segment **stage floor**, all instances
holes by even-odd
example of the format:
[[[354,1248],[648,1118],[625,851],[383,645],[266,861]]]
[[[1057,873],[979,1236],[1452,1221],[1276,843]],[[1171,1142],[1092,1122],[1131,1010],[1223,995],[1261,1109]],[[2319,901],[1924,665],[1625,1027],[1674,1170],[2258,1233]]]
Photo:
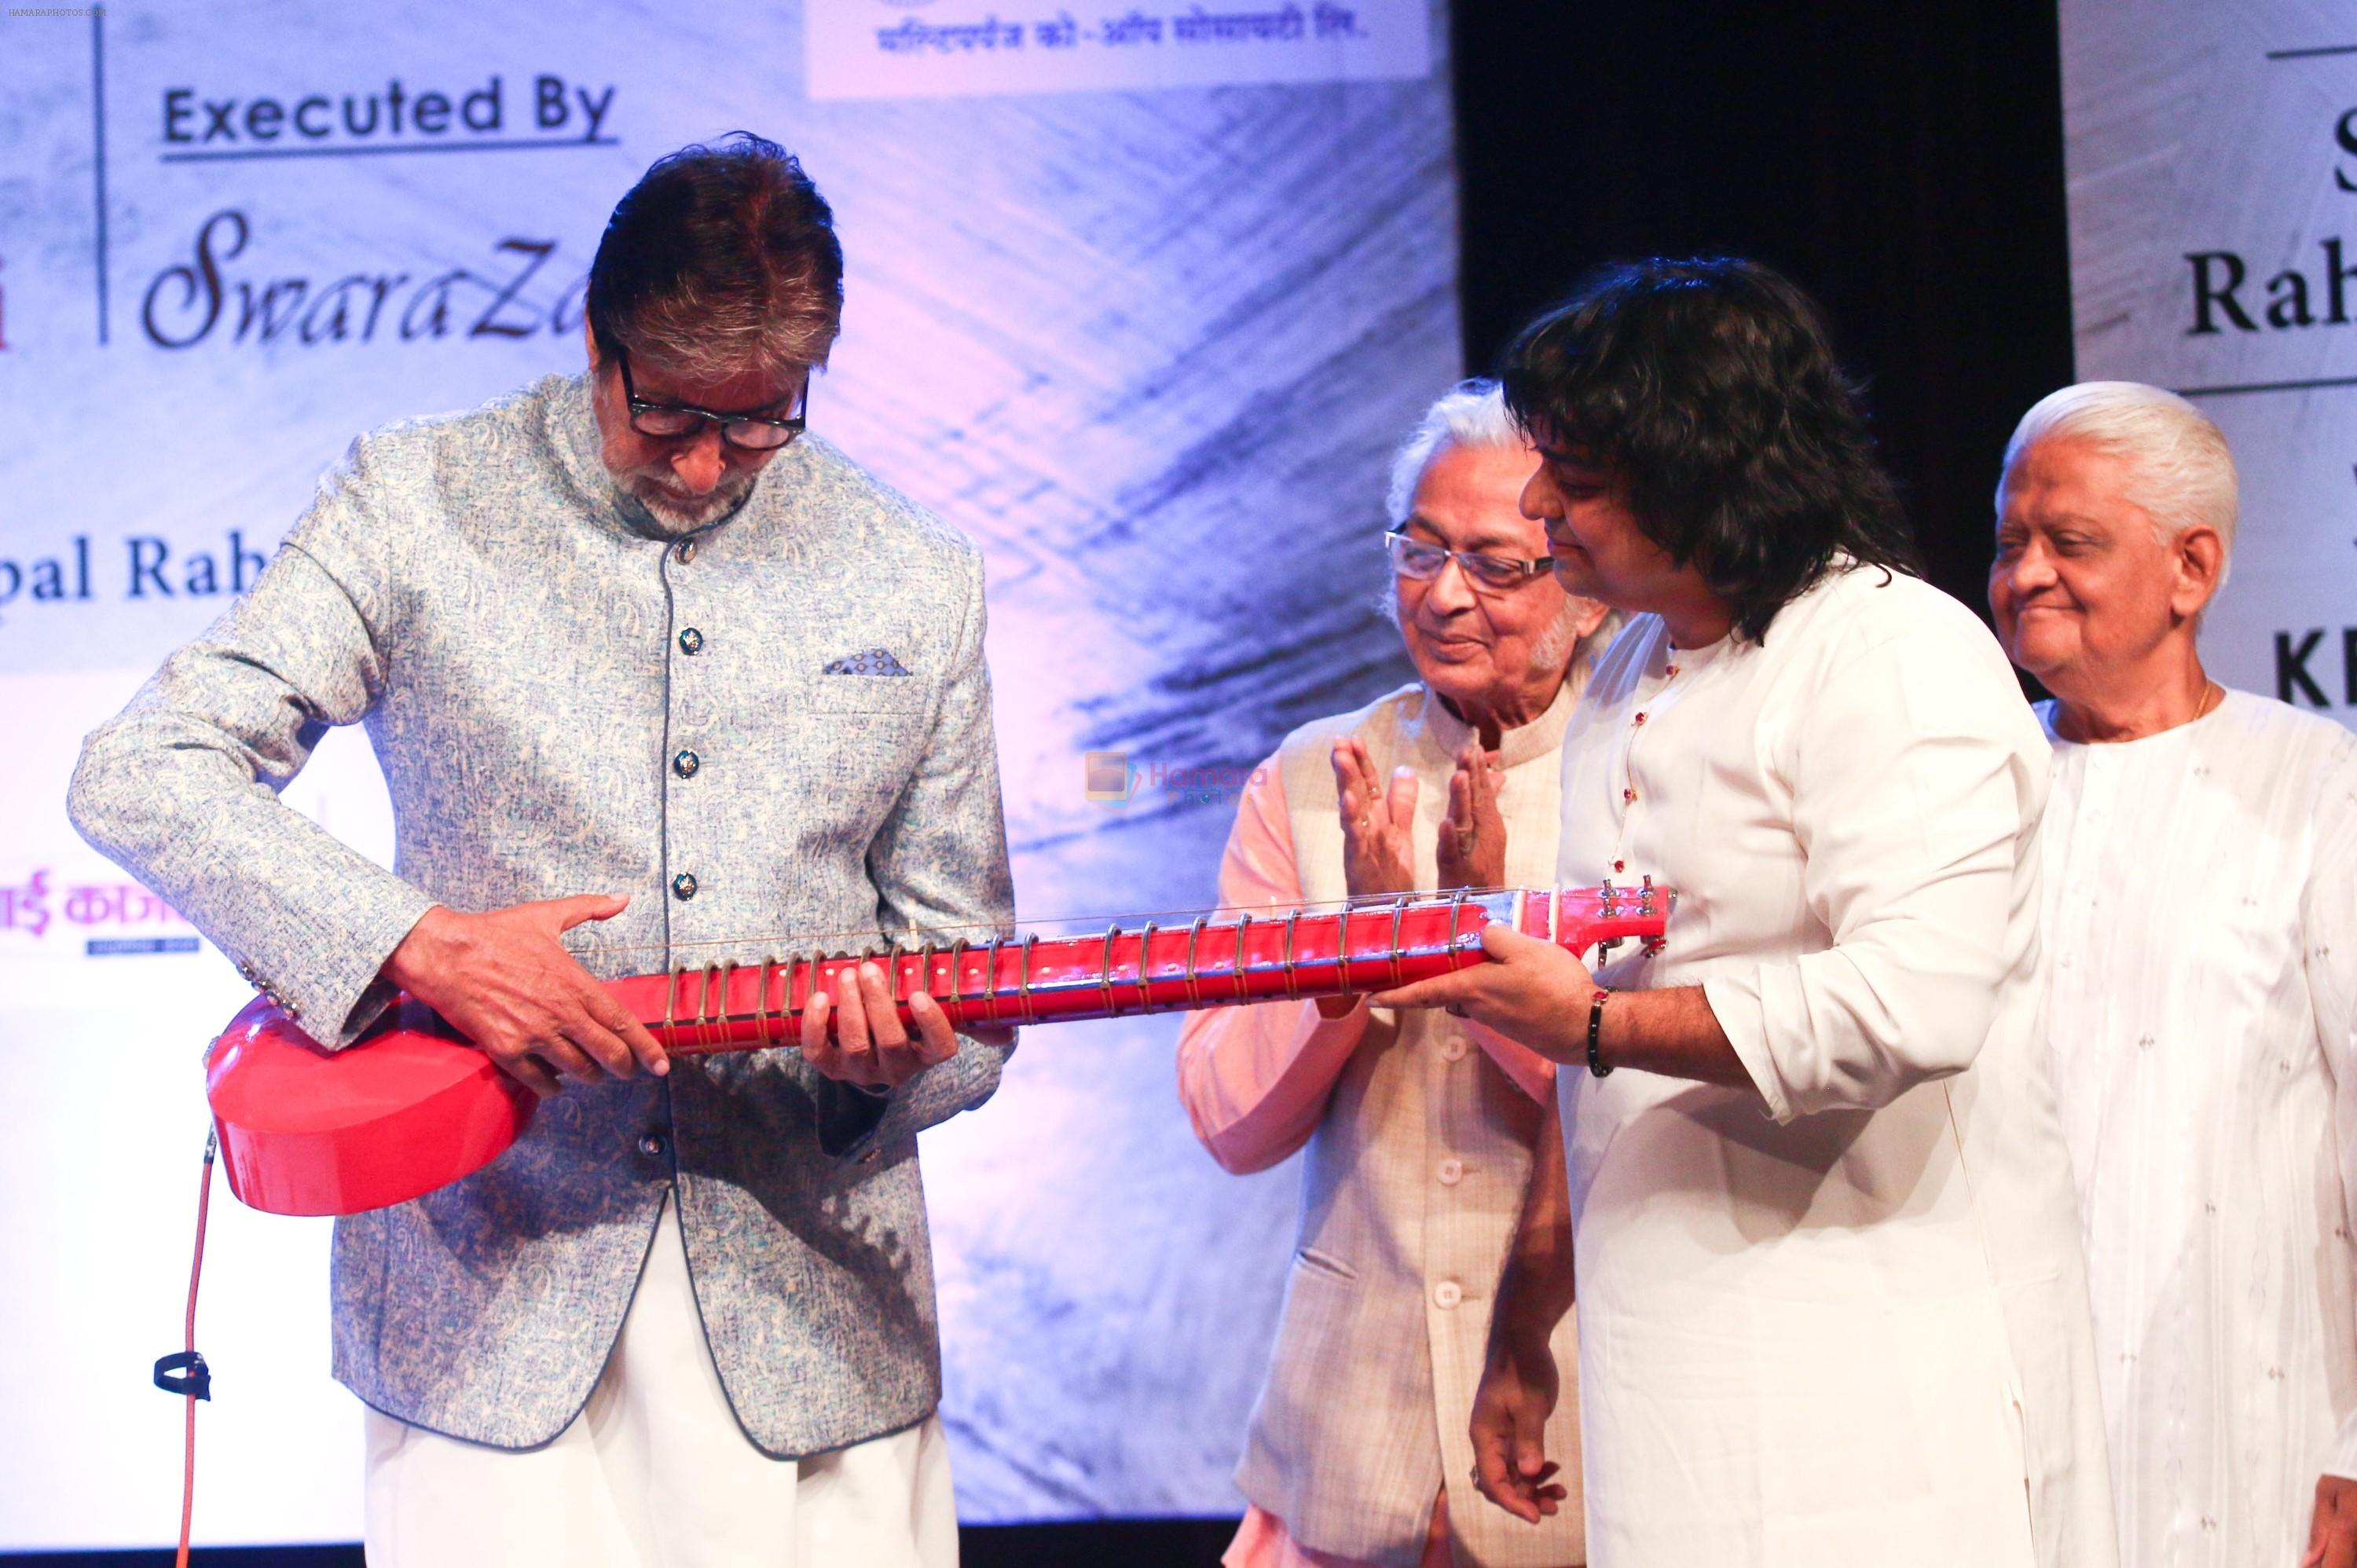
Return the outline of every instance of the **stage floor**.
[[[1113,1520],[961,1527],[962,1568],[1092,1568],[1119,1563],[1120,1568],[1214,1568],[1238,1524],[1235,1519]],[[364,1568],[363,1552],[358,1543],[307,1546],[251,1547],[201,1547],[191,1552],[191,1563],[206,1568]],[[168,1568],[175,1553],[167,1549],[81,1552],[0,1553],[0,1568]]]

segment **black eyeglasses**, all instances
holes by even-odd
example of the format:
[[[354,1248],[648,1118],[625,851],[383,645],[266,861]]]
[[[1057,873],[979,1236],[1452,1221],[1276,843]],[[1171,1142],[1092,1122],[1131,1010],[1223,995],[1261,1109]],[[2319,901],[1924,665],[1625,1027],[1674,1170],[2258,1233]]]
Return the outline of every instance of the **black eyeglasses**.
[[[1395,574],[1417,581],[1436,580],[1451,559],[1457,562],[1471,587],[1501,594],[1517,588],[1534,577],[1552,571],[1552,556],[1527,560],[1471,552],[1456,552],[1414,539],[1396,528],[1383,534],[1385,547]]]
[[[814,375],[807,371],[797,414],[785,419],[714,412],[684,404],[651,402],[637,395],[625,352],[617,346],[614,355],[623,383],[631,427],[640,434],[662,439],[675,439],[701,435],[706,424],[716,425],[724,443],[744,450],[769,451],[780,450],[805,433],[811,382]]]

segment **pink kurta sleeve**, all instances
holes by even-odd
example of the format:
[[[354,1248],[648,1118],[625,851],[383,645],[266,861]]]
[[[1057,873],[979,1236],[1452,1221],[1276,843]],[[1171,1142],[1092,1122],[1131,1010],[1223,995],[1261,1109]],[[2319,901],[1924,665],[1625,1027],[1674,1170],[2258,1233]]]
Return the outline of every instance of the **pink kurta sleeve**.
[[[1369,1013],[1363,1001],[1340,1018],[1326,1019],[1314,1002],[1262,1004],[1202,1010],[1186,1015],[1178,1047],[1178,1090],[1197,1135],[1223,1168],[1241,1175],[1272,1166],[1301,1146],[1318,1125],[1335,1079],[1363,1035]],[[1252,909],[1297,907],[1303,899],[1279,769],[1274,757],[1256,769],[1245,788],[1222,862],[1220,902]]]

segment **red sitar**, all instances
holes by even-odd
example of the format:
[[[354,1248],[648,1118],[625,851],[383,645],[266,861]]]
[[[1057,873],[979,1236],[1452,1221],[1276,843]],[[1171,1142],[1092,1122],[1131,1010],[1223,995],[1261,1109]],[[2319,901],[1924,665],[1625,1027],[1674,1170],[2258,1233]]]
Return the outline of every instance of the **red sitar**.
[[[1639,888],[1487,891],[1366,900],[1272,915],[1220,909],[1166,925],[1112,926],[1084,936],[991,938],[872,954],[802,957],[632,976],[604,984],[673,1054],[792,1047],[810,996],[834,991],[843,969],[872,958],[887,969],[903,1024],[912,1024],[905,998],[927,991],[955,1026],[1029,1025],[1384,990],[1483,961],[1481,929],[1495,920],[1576,952],[1628,938],[1659,943],[1674,895]],[[321,1048],[275,1005],[258,999],[237,1015],[207,1053],[208,1093],[233,1192],[250,1207],[286,1215],[350,1214],[409,1200],[466,1176],[497,1158],[526,1127],[538,1100],[422,1005],[404,998],[380,1028],[339,1052]]]

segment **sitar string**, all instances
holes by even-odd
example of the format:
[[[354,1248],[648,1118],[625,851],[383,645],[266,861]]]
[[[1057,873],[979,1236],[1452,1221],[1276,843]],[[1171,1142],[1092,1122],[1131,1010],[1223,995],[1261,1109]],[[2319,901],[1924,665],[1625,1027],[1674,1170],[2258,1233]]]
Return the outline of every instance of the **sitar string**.
[[[1307,914],[1446,901],[1461,896],[1466,901],[1516,891],[1507,887],[1478,887],[1351,897],[1340,899],[1271,903],[1260,905],[1218,905],[1023,918],[1017,920],[938,924],[902,928],[897,936],[910,939],[899,947],[906,953],[967,931],[1012,938],[1017,927],[1122,926],[1125,935],[1135,923],[1203,916],[1248,915],[1257,919],[1275,912],[1298,911]],[[867,944],[896,941],[896,933],[879,926],[833,930],[785,932],[662,943],[565,945],[578,957],[702,950],[759,945],[824,946],[843,940]],[[888,951],[865,956],[888,957]]]

